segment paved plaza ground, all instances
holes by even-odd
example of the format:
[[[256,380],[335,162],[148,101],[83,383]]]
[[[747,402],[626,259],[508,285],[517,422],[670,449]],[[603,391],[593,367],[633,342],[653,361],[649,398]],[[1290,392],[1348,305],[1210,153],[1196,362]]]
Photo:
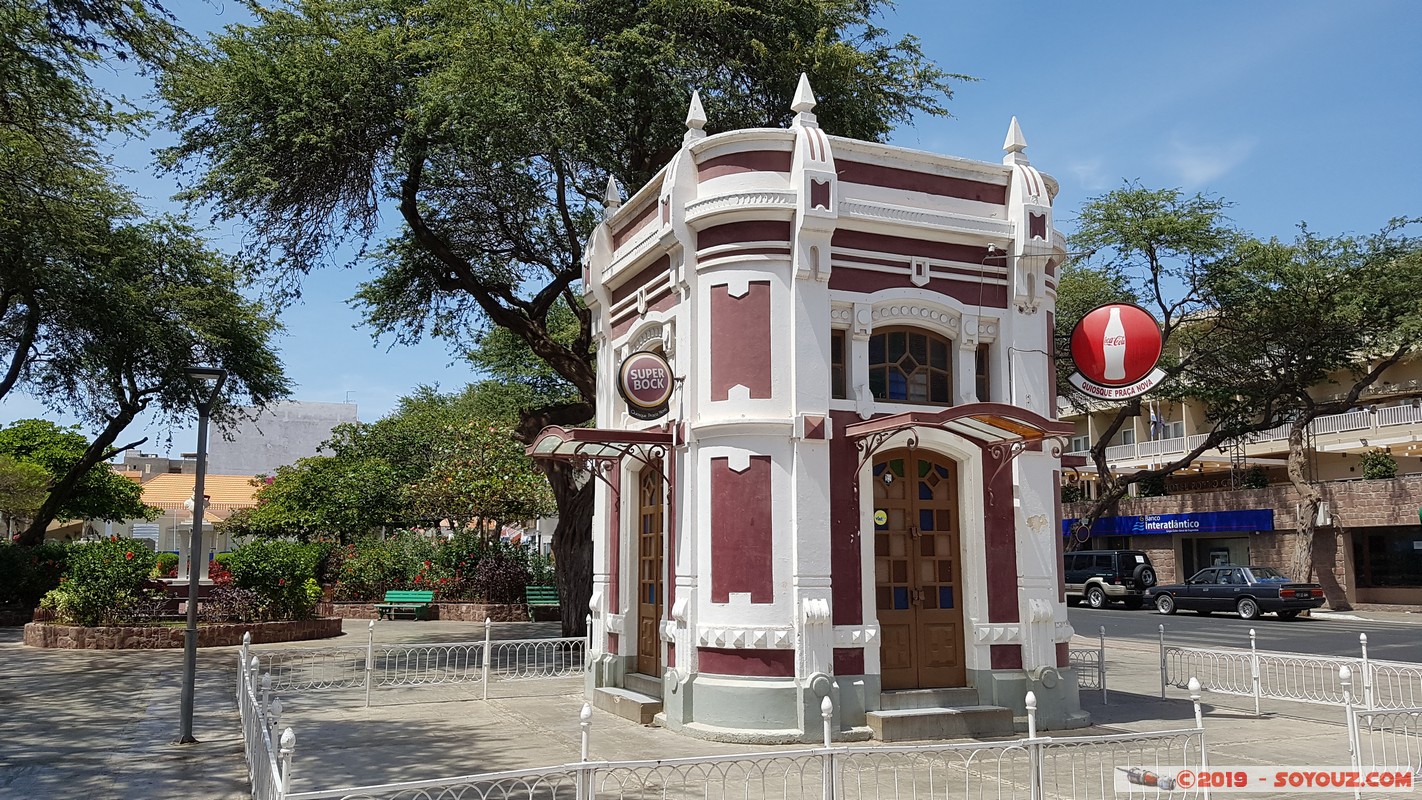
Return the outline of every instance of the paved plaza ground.
[[[19,628],[0,628],[0,798],[241,798],[247,791],[234,691],[237,648],[209,648],[200,652],[195,732],[201,744],[175,747],[182,651],[56,651],[23,647]],[[479,685],[376,690],[366,710],[363,692],[346,690],[285,697],[284,723],[297,732],[293,790],[449,776],[577,761],[579,745],[580,678],[493,682],[487,702]],[[1348,760],[1343,712],[1335,707],[1264,701],[1264,718],[1254,718],[1249,698],[1207,695],[1205,726],[1212,764],[1346,764]],[[1099,693],[1082,691],[1082,705],[1093,714],[1094,727],[1062,735],[1160,730],[1191,725],[1193,713],[1185,692],[1172,688],[1164,702],[1159,697],[1158,652],[1153,644],[1107,641],[1109,703],[1103,706]],[[592,758],[614,760],[731,753],[764,748],[702,741],[635,724],[598,711],[593,717]],[[377,642],[481,641],[484,627],[476,623],[399,621],[376,624]],[[556,637],[556,624],[508,623],[493,626],[496,639]],[[365,644],[367,622],[350,620],[339,644]],[[256,646],[253,651],[330,645],[330,641]],[[1078,637],[1075,647],[1095,646],[1095,638]],[[1347,619],[1317,624],[1347,625]]]

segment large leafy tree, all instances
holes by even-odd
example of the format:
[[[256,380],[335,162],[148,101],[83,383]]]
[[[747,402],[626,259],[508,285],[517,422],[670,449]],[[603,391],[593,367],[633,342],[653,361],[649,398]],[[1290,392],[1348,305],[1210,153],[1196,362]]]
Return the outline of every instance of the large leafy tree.
[[[1236,371],[1234,363],[1221,356],[1219,341],[1227,332],[1201,323],[1231,313],[1224,297],[1209,290],[1210,279],[1237,270],[1250,240],[1234,228],[1225,215],[1227,204],[1218,198],[1130,184],[1088,201],[1080,213],[1078,231],[1071,237],[1074,249],[1090,254],[1066,267],[1059,287],[1056,333],[1058,352],[1069,352],[1071,331],[1090,309],[1107,302],[1134,302],[1151,312],[1159,323],[1164,344],[1161,365],[1167,375],[1152,396],[1176,400],[1191,398],[1202,402],[1210,428],[1196,445],[1170,461],[1135,471],[1112,472],[1107,465],[1106,450],[1124,426],[1141,414],[1142,398],[1133,398],[1117,406],[1107,406],[1079,392],[1064,379],[1071,370],[1069,359],[1058,360],[1059,392],[1082,413],[1104,413],[1104,422],[1089,450],[1098,481],[1098,491],[1074,525],[1072,547],[1082,544],[1095,520],[1111,513],[1132,486],[1155,483],[1191,464],[1201,454],[1237,436],[1277,424],[1280,410],[1239,395],[1236,384],[1227,381]]]
[[[98,463],[140,442],[117,445],[118,436],[143,411],[157,410],[160,422],[173,420],[193,407],[183,367],[201,361],[226,366],[232,376],[226,398],[261,404],[285,392],[286,384],[268,341],[276,326],[269,312],[237,292],[236,265],[210,251],[196,232],[178,220],[147,217],[130,191],[120,186],[99,149],[102,136],[138,132],[143,118],[94,86],[88,69],[105,57],[134,58],[142,69],[166,64],[184,37],[160,5],[142,0],[18,0],[0,11],[0,270],[0,398],[19,388],[58,412],[73,414],[98,432],[78,457],[52,478],[47,496],[19,540],[37,544],[51,520],[69,515]],[[229,406],[222,406],[216,418],[226,420]]]
[[[1287,474],[1300,499],[1299,528],[1290,565],[1291,574],[1302,580],[1314,570],[1315,519],[1322,494],[1309,477],[1307,429],[1316,418],[1355,409],[1362,394],[1380,380],[1387,369],[1422,352],[1422,240],[1406,233],[1420,221],[1398,219],[1371,236],[1321,236],[1303,227],[1294,242],[1269,241],[1251,244],[1236,267],[1211,276],[1208,284],[1217,304],[1231,311],[1211,321],[1219,362],[1236,367],[1225,383],[1231,394],[1219,402],[1252,400],[1253,404],[1270,410],[1288,424]],[[1341,588],[1326,583],[1333,605],[1346,604]]]
[[[47,420],[28,419],[15,422],[0,431],[0,510],[7,518],[7,524],[15,517],[29,523],[50,498],[52,487],[83,461],[91,443],[76,427],[61,427]],[[120,520],[154,517],[158,510],[143,504],[141,486],[99,462],[81,473],[66,498],[54,505],[53,518]]]
[[[599,198],[610,174],[632,187],[645,183],[681,144],[686,102],[694,88],[701,91],[715,130],[787,124],[797,74],[808,71],[820,99],[815,110],[825,128],[836,134],[877,140],[916,112],[941,114],[953,78],[926,61],[913,37],[893,39],[871,23],[880,0],[688,0],[666,3],[619,0],[291,0],[270,8],[251,4],[256,23],[233,27],[171,72],[161,86],[181,141],[165,157],[192,177],[190,198],[208,203],[219,217],[248,222],[253,252],[288,280],[278,285],[294,291],[300,274],[327,262],[336,246],[353,240],[363,246],[387,232],[380,211],[393,210],[399,228],[368,250],[379,271],[358,297],[375,329],[407,342],[430,334],[466,346],[469,333],[490,325],[507,330],[574,390],[571,397],[524,409],[519,429],[526,433],[548,423],[579,424],[592,419],[596,380],[590,319],[576,297],[583,243],[598,215]],[[585,476],[560,464],[545,464],[561,517],[556,537],[566,633],[580,632],[591,585],[591,486]],[[571,338],[558,335],[553,317],[560,307],[578,320]]]

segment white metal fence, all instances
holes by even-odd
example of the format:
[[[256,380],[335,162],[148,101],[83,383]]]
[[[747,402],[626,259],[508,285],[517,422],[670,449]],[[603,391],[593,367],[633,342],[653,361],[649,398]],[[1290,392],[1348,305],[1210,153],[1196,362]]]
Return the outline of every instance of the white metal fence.
[[[485,619],[485,639],[475,642],[404,644],[375,644],[373,620],[368,627],[368,641],[364,647],[297,648],[263,651],[260,655],[262,666],[270,676],[272,689],[279,691],[307,691],[364,688],[367,707],[374,689],[471,683],[483,683],[483,698],[487,700],[490,681],[572,676],[584,672],[590,641],[585,637],[539,639],[493,640],[491,620]]]
[[[1169,766],[1207,766],[1206,749],[1198,684],[1193,695],[1194,727],[1156,732],[1084,737],[1054,737],[1037,735],[1035,697],[1027,694],[1027,737],[1017,740],[875,747],[831,745],[833,708],[828,697],[822,701],[823,745],[818,748],[673,759],[608,762],[590,760],[591,707],[585,703],[580,715],[581,739],[580,762],[556,766],[377,785],[291,792],[291,761],[296,739],[289,727],[280,737],[281,749],[273,755],[269,734],[280,722],[280,701],[254,691],[257,685],[271,685],[267,675],[257,677],[255,658],[239,670],[238,691],[243,693],[243,729],[260,735],[245,738],[253,774],[253,797],[260,800],[627,800],[947,800],[951,798],[1028,798],[1035,800],[1118,798],[1116,775],[1131,768],[1153,770]],[[1182,790],[1171,797],[1196,797],[1194,793]],[[1154,791],[1141,788],[1138,797],[1153,796]]]
[[[1357,695],[1353,690],[1351,669],[1344,667],[1339,670],[1338,680],[1343,690],[1349,742],[1350,762],[1354,768],[1366,771],[1382,768],[1409,767],[1413,773],[1415,786],[1422,783],[1422,707],[1394,708],[1383,710],[1374,710],[1357,707]]]
[[[1069,663],[1076,671],[1079,689],[1099,690],[1103,705],[1109,704],[1107,689],[1105,646],[1105,626],[1100,626],[1099,631],[1098,646],[1094,648],[1068,648]]]
[[[1164,624],[1159,626],[1161,697],[1165,696],[1167,686],[1185,687],[1189,679],[1198,678],[1206,691],[1254,698],[1255,715],[1261,714],[1260,703],[1263,698],[1343,706],[1348,701],[1340,675],[1343,668],[1362,683],[1361,706],[1367,710],[1415,707],[1422,706],[1422,664],[1372,660],[1367,653],[1367,634],[1360,634],[1361,655],[1357,657],[1308,655],[1257,650],[1256,629],[1249,630],[1249,650],[1166,646]]]
[[[238,664],[237,698],[252,797],[256,800],[281,800],[288,786],[295,739],[293,731],[289,728],[277,734],[282,710],[281,701],[270,695],[271,675],[262,676],[260,693],[256,659],[249,661],[248,638],[245,636]],[[273,745],[274,741],[279,743],[279,749]]]

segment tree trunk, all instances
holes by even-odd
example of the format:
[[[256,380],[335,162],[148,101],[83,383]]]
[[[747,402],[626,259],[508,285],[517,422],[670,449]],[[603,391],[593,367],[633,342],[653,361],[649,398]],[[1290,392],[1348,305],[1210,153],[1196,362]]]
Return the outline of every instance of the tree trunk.
[[[1304,442],[1307,427],[1313,418],[1307,415],[1294,422],[1289,431],[1289,449],[1287,461],[1287,475],[1298,496],[1298,513],[1297,528],[1288,576],[1296,581],[1307,582],[1313,577],[1315,539],[1318,534],[1316,522],[1322,494],[1307,476],[1307,453]],[[1320,578],[1331,609],[1346,610],[1351,608],[1343,588],[1332,579],[1331,564],[1327,581]]]
[[[16,540],[17,544],[32,546],[43,543],[47,527],[56,517],[60,508],[72,497],[80,480],[105,459],[117,452],[111,448],[119,434],[130,425],[137,414],[135,410],[122,412],[116,417],[109,420],[105,428],[90,444],[82,456],[51,488],[43,504],[24,532]],[[121,452],[141,444],[145,439],[129,445],[117,451]]]
[[[586,618],[592,591],[592,573],[593,549],[592,520],[595,492],[595,481],[567,463],[540,460],[554,493],[558,514],[558,523],[554,533],[552,548],[556,563],[556,578],[559,592],[562,637],[585,636],[587,631]]]

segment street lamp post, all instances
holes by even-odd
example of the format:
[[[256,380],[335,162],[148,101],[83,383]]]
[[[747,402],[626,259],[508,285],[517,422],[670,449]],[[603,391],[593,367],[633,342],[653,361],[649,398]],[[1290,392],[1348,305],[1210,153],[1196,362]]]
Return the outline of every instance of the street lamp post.
[[[205,508],[205,487],[208,425],[210,411],[219,394],[227,374],[225,370],[209,367],[189,367],[186,371],[192,382],[199,419],[192,528],[188,560],[188,589],[186,615],[184,676],[181,692],[180,731],[177,744],[197,743],[193,733],[193,719],[198,635],[197,624],[198,595],[200,579],[199,557],[202,551],[202,527]]]

